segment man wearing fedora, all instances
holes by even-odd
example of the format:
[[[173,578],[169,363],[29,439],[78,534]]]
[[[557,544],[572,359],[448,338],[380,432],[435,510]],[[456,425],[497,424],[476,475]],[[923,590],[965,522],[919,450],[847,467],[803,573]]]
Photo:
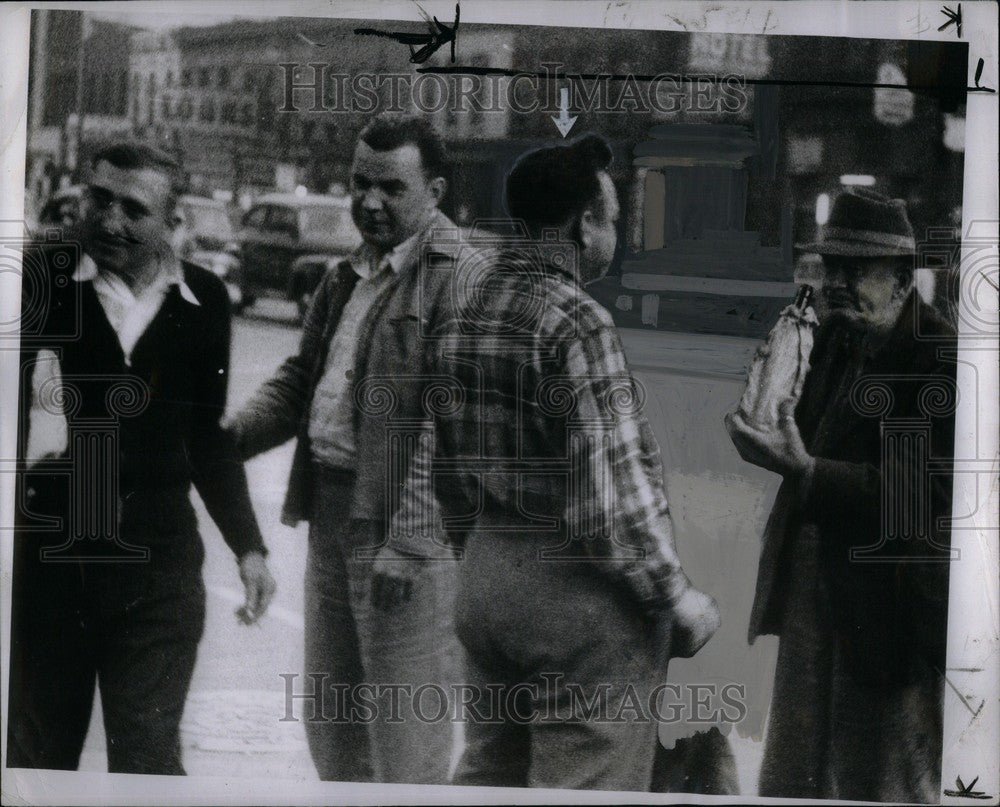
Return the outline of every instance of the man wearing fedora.
[[[783,481],[764,534],[749,639],[769,633],[781,637],[759,791],[762,796],[935,803],[940,799],[941,726],[947,620],[951,473],[930,473],[926,459],[952,457],[955,401],[954,365],[946,357],[955,333],[913,290],[915,240],[904,202],[861,189],[841,193],[820,242],[798,246],[823,258],[824,276],[817,306],[820,322],[801,399],[785,401],[781,423],[773,432],[759,432],[735,413],[726,419],[730,436],[744,460],[782,475]]]

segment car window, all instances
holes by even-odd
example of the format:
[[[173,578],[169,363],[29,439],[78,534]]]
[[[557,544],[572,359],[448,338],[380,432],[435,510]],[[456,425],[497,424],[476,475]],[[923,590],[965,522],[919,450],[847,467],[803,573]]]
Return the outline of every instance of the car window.
[[[45,206],[39,216],[40,223],[49,224],[65,225],[75,222],[79,215],[79,200],[72,196],[66,196],[49,201]]]
[[[331,206],[315,206],[304,208],[304,231],[309,238],[320,238],[334,242],[336,246],[348,250],[352,249],[360,243],[361,238],[352,220],[348,209]]]
[[[292,208],[275,205],[271,207],[267,223],[267,229],[271,231],[284,233],[296,238],[298,234],[298,218],[296,210]]]
[[[267,206],[262,205],[251,209],[244,220],[244,226],[256,229],[263,229],[267,213]]]
[[[189,226],[197,232],[224,235],[231,233],[231,226],[229,218],[224,208],[210,205],[190,204],[185,204],[186,219]]]
[[[301,271],[311,271],[324,268],[326,264],[325,259],[307,259],[305,260],[300,260],[296,262],[296,267]]]
[[[57,222],[59,219],[59,215],[60,203],[52,201],[45,205],[39,216],[39,221],[44,224],[51,224]]]

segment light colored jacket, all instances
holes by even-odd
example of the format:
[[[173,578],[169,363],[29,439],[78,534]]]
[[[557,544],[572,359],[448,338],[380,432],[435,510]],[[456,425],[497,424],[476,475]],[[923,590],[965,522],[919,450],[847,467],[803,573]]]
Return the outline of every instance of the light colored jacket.
[[[371,308],[359,329],[354,378],[358,454],[352,518],[385,524],[392,499],[386,491],[396,477],[387,458],[400,459],[391,446],[397,425],[431,421],[423,405],[424,342],[422,338],[433,326],[444,295],[451,293],[451,277],[460,238],[459,228],[440,212],[420,247]],[[292,527],[311,514],[312,462],[307,428],[312,398],[326,366],[327,352],[344,308],[358,279],[349,261],[343,261],[322,278],[306,316],[298,352],[287,359],[270,380],[264,383],[228,424],[245,458],[267,451],[293,437],[298,438],[281,520]]]

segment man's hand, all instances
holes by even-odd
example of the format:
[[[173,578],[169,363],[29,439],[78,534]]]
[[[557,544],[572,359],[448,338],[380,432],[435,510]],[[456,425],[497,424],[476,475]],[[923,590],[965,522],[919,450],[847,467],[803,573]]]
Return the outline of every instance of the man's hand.
[[[372,600],[375,606],[382,609],[388,609],[409,601],[412,595],[414,581],[419,573],[422,560],[413,556],[403,554],[386,545],[382,547],[373,563],[372,592]]]
[[[718,605],[712,597],[690,586],[675,604],[671,613],[670,656],[675,657],[688,658],[693,656],[704,646],[720,627],[721,621]]]
[[[252,624],[258,621],[266,612],[276,590],[276,584],[268,569],[264,556],[260,552],[252,551],[243,556],[239,564],[239,573],[245,589],[246,600],[244,604],[237,612],[240,619],[246,624]]]
[[[732,413],[726,416],[725,423],[730,436],[741,457],[748,462],[788,477],[810,476],[815,465],[815,459],[807,452],[794,417],[795,399],[785,399],[779,408],[780,417],[777,430],[763,431],[748,424],[739,413]]]

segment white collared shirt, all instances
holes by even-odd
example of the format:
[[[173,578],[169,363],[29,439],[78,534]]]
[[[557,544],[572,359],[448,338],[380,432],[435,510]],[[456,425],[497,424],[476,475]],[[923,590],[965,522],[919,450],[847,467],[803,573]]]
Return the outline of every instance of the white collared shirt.
[[[428,224],[381,258],[376,265],[370,248],[363,245],[351,259],[351,266],[359,278],[343,310],[329,347],[325,369],[313,396],[308,430],[313,458],[330,468],[353,469],[356,458],[354,422],[354,381],[352,377],[355,366],[361,325],[383,291],[390,285],[389,281],[401,271],[414,263],[415,253],[437,219],[436,210]]]
[[[177,285],[183,299],[195,305],[201,304],[184,281],[182,268],[175,258],[159,273],[154,281],[137,295],[117,274],[100,270],[91,257],[84,253],[72,278],[76,282],[91,282],[109,322],[117,335],[125,357],[126,366],[130,364],[132,350],[157,314],[170,286]],[[67,449],[68,429],[66,418],[53,397],[61,384],[61,370],[58,357],[52,350],[39,350],[32,373],[31,386],[32,390],[26,458],[29,467],[43,457],[58,457]]]
[[[360,279],[366,280],[382,271],[388,266],[396,275],[409,263],[417,248],[436,221],[438,215],[436,209],[425,227],[420,229],[407,239],[396,246],[389,252],[382,256],[376,266],[371,248],[363,244],[351,258],[352,267]]]
[[[179,262],[171,256],[168,265],[162,268],[153,281],[137,295],[120,276],[112,272],[101,270],[89,255],[84,254],[73,277],[76,282],[91,282],[109,322],[117,335],[125,357],[126,365],[130,365],[132,351],[159,311],[170,286],[177,285],[183,299],[194,305],[200,305],[198,299],[184,281],[182,268]]]

